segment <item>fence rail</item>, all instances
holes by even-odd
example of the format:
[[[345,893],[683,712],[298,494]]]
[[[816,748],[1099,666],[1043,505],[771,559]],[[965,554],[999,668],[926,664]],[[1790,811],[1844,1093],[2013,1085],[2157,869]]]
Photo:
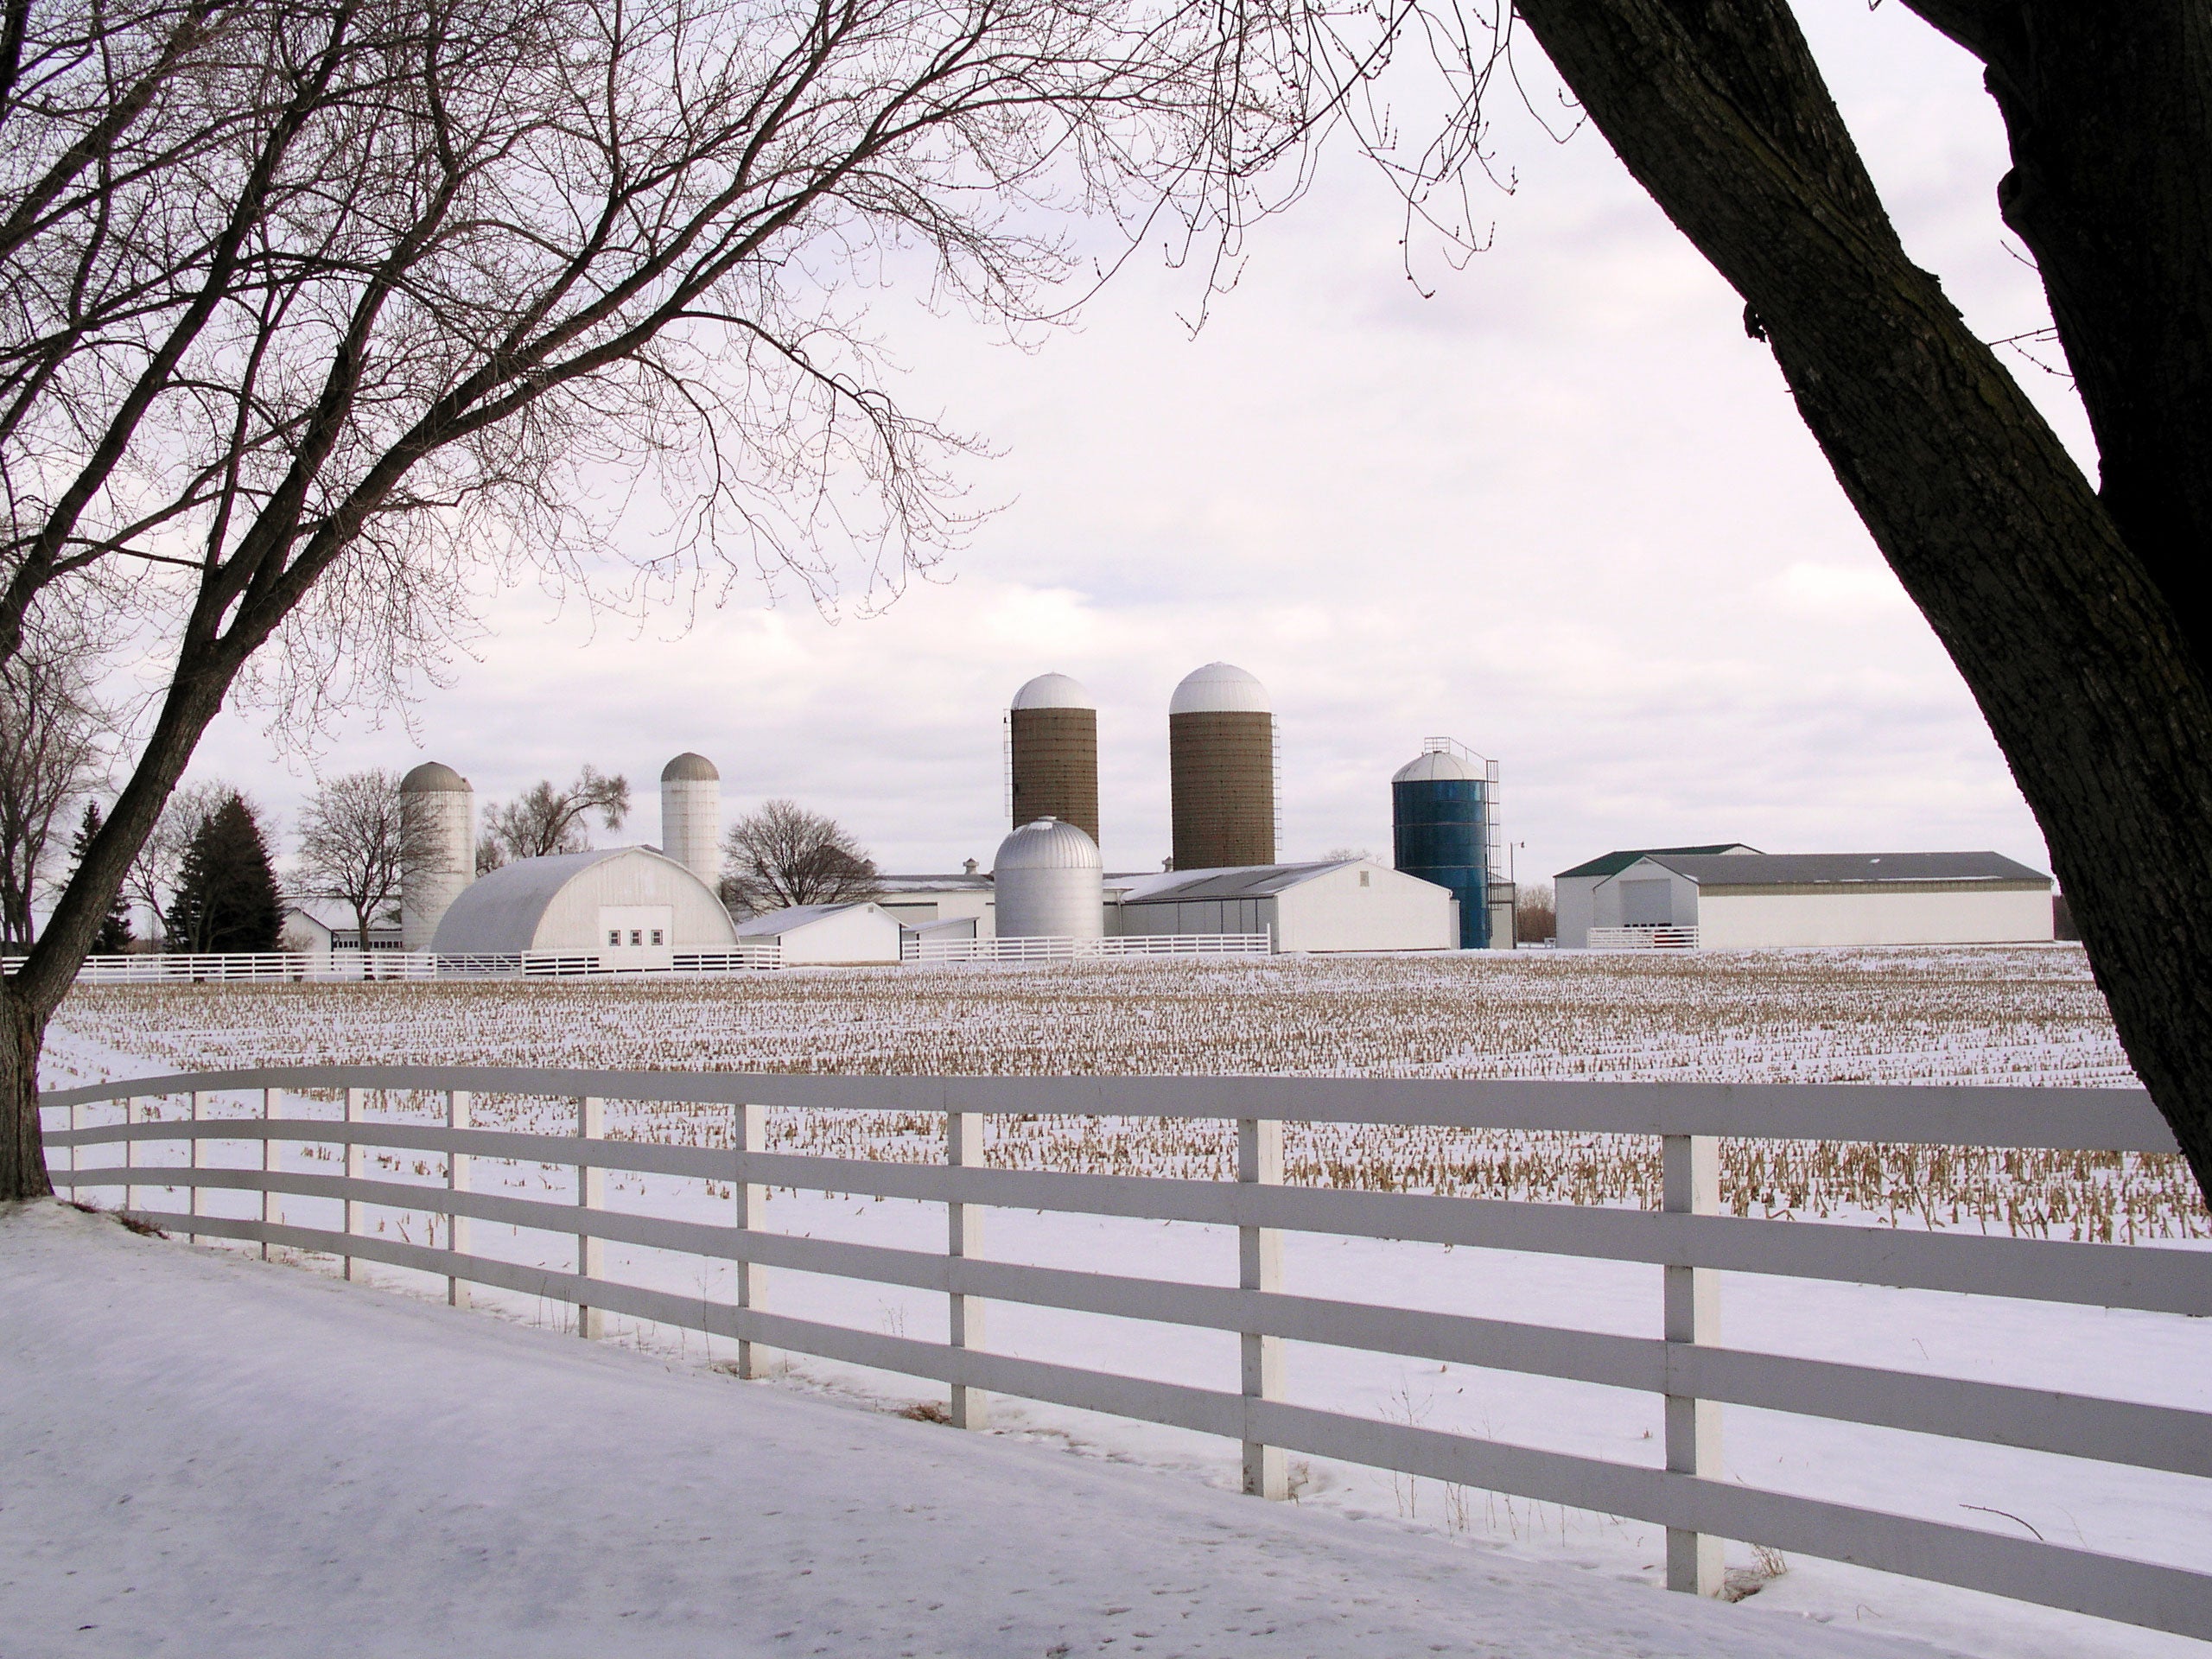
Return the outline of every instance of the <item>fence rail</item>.
[[[1745,1485],[1724,1474],[1718,1449],[1720,1407],[1739,1405],[2212,1478],[2212,1413],[1728,1348],[1718,1342],[1718,1270],[2212,1316],[2212,1261],[2190,1251],[1719,1216],[1719,1135],[2165,1152],[2175,1141],[2141,1090],[1868,1086],[1635,1084],[1251,1078],[880,1078],[415,1066],[311,1066],[143,1077],[48,1093],[56,1185],[74,1192],[121,1189],[123,1208],[194,1235],[329,1254],[440,1275],[457,1302],[473,1284],[574,1304],[587,1336],[611,1313],[732,1338],[748,1376],[772,1347],[934,1379],[951,1389],[956,1421],[980,1426],[996,1392],[1166,1423],[1240,1441],[1248,1491],[1281,1497],[1285,1452],[1327,1457],[1644,1520],[1667,1529],[1669,1586],[1708,1593],[1720,1588],[1719,1538],[1736,1538],[2190,1635],[2212,1638],[2212,1574]],[[1285,1120],[1641,1134],[1662,1137],[1664,1208],[1649,1211],[1283,1185],[1281,1128]],[[1302,1341],[1649,1391],[1665,1401],[1664,1468],[1626,1465],[1287,1403],[1280,1344]],[[1637,1338],[1296,1294],[1281,1281],[1286,1230],[1455,1243],[1661,1265],[1664,1336]],[[1238,1179],[1217,1182],[982,1167],[984,1116],[1102,1114],[1236,1121]],[[981,1217],[992,1207],[1208,1223],[1237,1229],[1240,1274],[1236,1288],[992,1261],[979,1255]],[[1191,1387],[990,1352],[982,1332],[993,1300],[1236,1332],[1244,1355],[1238,1392]],[[944,1253],[780,1234],[760,1226],[764,1185],[944,1204],[951,1221]],[[941,1113],[947,1127],[944,1164],[919,1165],[761,1151],[766,1107]],[[760,1272],[775,1268],[943,1293],[951,1315],[946,1343],[864,1332],[771,1309]],[[605,1139],[607,1099],[720,1103],[730,1111],[730,1148]],[[738,1263],[734,1300],[666,1292],[605,1277],[602,1242]],[[607,1170],[727,1183],[732,1196],[721,1224],[600,1207]],[[564,1165],[580,1173],[574,1201],[471,1191],[471,1165],[482,1158]],[[574,1101],[573,1135],[474,1128],[471,1103],[485,1093]],[[517,1264],[472,1249],[473,1221],[574,1239],[576,1271]],[[365,1206],[443,1217],[443,1248],[362,1233]],[[362,1103],[375,1089],[444,1096],[443,1123],[366,1119]],[[441,1184],[426,1186],[364,1175],[368,1147],[442,1160]],[[283,1167],[277,1150],[292,1142],[343,1147],[344,1175]],[[287,1222],[285,1196],[342,1205],[338,1229]],[[259,1193],[259,1217],[204,1214],[202,1192]],[[203,1150],[221,1141],[258,1145],[257,1167],[210,1167]],[[309,1090],[343,1094],[342,1116],[295,1116],[286,1098]],[[146,1120],[131,1103],[188,1095],[190,1118]],[[209,1116],[215,1096],[258,1093],[258,1116]],[[146,1188],[184,1188],[183,1214],[139,1207]],[[141,1147],[184,1141],[183,1166],[143,1164]],[[121,1103],[123,1122],[88,1125],[87,1111]],[[84,1162],[99,1147],[120,1147],[120,1164]]]
[[[1267,955],[1272,951],[1272,936],[1264,932],[1254,934],[1194,934],[1114,936],[1094,938],[1060,937],[1003,937],[988,938],[928,939],[909,934],[901,944],[905,961],[931,964],[976,962],[1037,962],[1084,960],[1113,957]]]
[[[1699,929],[1696,925],[1679,926],[1640,925],[1612,928],[1591,927],[1587,935],[1587,948],[1595,950],[1696,950],[1700,948]]]
[[[534,950],[514,953],[442,954],[384,950],[319,952],[146,953],[87,957],[77,977],[83,983],[248,982],[343,982],[471,977],[570,976],[639,973],[718,974],[779,969],[782,964],[780,943],[765,940],[715,950],[676,950],[660,965],[614,965],[598,954]],[[20,958],[5,958],[4,972],[16,973]]]

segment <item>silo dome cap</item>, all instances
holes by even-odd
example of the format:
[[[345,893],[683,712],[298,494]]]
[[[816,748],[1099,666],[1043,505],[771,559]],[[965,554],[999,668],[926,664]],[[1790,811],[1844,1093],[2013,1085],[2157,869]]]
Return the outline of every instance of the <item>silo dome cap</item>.
[[[1445,780],[1484,780],[1484,773],[1471,762],[1449,751],[1432,751],[1421,754],[1399,769],[1393,776],[1393,783]]]
[[[664,783],[678,781],[718,781],[719,771],[704,757],[695,753],[687,752],[676,756],[666,764],[661,775],[661,781]]]
[[[451,767],[435,761],[427,761],[420,764],[405,774],[400,785],[402,793],[456,792],[474,792],[468,781]]]
[[[1048,816],[1017,829],[1001,843],[994,861],[994,875],[1010,870],[1059,869],[1103,869],[1101,855],[1092,838],[1077,825]]]
[[[1272,712],[1265,685],[1249,671],[1225,662],[1214,662],[1194,671],[1179,683],[1171,699],[1170,715],[1205,712]]]
[[[1033,677],[1017,690],[1010,706],[1014,710],[1055,709],[1096,709],[1096,701],[1089,689],[1070,676],[1056,672],[1049,672]]]

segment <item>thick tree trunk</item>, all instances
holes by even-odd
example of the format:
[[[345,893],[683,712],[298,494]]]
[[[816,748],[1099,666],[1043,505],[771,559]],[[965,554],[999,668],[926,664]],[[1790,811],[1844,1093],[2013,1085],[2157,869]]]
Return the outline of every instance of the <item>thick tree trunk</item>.
[[[37,1071],[45,1021],[34,1014],[11,987],[0,987],[0,1200],[48,1197],[53,1191],[44,1159],[37,1105]]]
[[[1803,417],[1878,544],[1960,667],[2042,827],[2123,1043],[2208,1193],[2212,1193],[2212,696],[2190,632],[2151,567],[1992,351],[1969,332],[1934,277],[1907,258],[1791,14],[1781,0],[1517,0],[1517,10],[1630,171],[1746,302],[1746,324],[1765,334]],[[2170,492],[2156,512],[2138,505],[2130,521],[2171,524],[2188,511]],[[2125,194],[2107,206],[2124,219]]]

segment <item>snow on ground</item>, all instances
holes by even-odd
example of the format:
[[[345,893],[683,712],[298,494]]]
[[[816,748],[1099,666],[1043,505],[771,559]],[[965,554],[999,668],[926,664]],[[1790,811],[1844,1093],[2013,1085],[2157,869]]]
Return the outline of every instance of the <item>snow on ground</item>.
[[[48,1081],[267,1060],[397,1060],[904,1071],[1272,1071],[2111,1083],[2128,1076],[2078,950],[1714,953],[1694,958],[1548,957],[793,974],[694,984],[109,988],[73,998],[57,1027]],[[2212,1409],[2212,1323],[2112,1311],[1724,1274],[1723,1339],[1743,1347]],[[2212,1570],[2212,1484],[2142,1471],[1730,1408],[1726,1468],[1748,1483]],[[1592,1386],[1291,1344],[1287,1389],[1299,1402],[1631,1462],[1659,1461],[1657,1400]],[[1289,1235],[1286,1289],[1649,1337],[1659,1334],[1659,1271],[1625,1264]],[[1938,1214],[1928,1166],[1876,1158],[1830,1172],[1796,1211],[1841,1219],[2056,1233],[2116,1212],[2186,1249],[2204,1232],[2202,1207],[2166,1159],[2091,1165],[2068,1154],[1942,1175],[1961,1213]],[[1757,1604],[2005,1659],[2202,1654],[2196,1643],[1815,1560],[1777,1561],[1732,1544],[1730,1566],[1761,1584]],[[1581,1567],[1597,1580],[1658,1581],[1661,1535],[1641,1524],[1316,1460],[1296,1468],[1301,1508],[1478,1545],[1482,1557]],[[1650,1150],[1624,1136],[1430,1147],[1385,1138],[1354,1149],[1309,1147],[1304,1179],[1356,1185],[1416,1156],[1433,1174],[1462,1159],[1455,1189],[1630,1205],[1649,1200]],[[1212,1228],[991,1211],[983,1248],[999,1259],[1203,1282],[1233,1283],[1235,1239]],[[988,1345],[1014,1354],[1233,1389],[1233,1337],[993,1304]],[[1146,1465],[1179,1492],[1233,1487],[1235,1447],[1196,1435],[1053,1408],[1000,1402],[997,1434]],[[1077,1145],[994,1119],[991,1162],[1218,1177],[1222,1125]],[[854,1327],[941,1340],[941,1296],[781,1271],[766,1276],[771,1307]],[[765,1224],[780,1230],[929,1250],[944,1247],[941,1207],[775,1191]],[[781,1146],[854,1156],[939,1157],[934,1124],[772,1114]],[[786,1385],[887,1413],[929,1400],[929,1384],[809,1359],[792,1362]],[[706,1183],[609,1174],[608,1205],[706,1221],[727,1219],[728,1191]],[[728,1300],[729,1266],[607,1244],[610,1277]],[[609,1103],[611,1132],[712,1145],[725,1130],[709,1114]],[[568,1171],[478,1160],[478,1190],[566,1200]],[[476,1224],[477,1250],[565,1268],[572,1241]],[[723,1357],[696,1334],[624,1325],[619,1340],[696,1370]],[[556,1103],[480,1100],[478,1121],[561,1132],[569,1126]],[[511,1320],[558,1327],[567,1310],[479,1294]],[[372,1226],[423,1242],[424,1216],[372,1211]],[[289,1199],[288,1219],[334,1226],[335,1205]],[[442,1179],[436,1166],[411,1159],[374,1172],[391,1179]],[[435,1281],[377,1269],[378,1282],[423,1294]],[[1745,1164],[1729,1165],[1738,1208],[1754,1204]],[[246,1214],[247,1194],[216,1194],[212,1210]],[[141,1187],[141,1205],[178,1205],[181,1193]],[[382,1109],[413,1117],[431,1105],[395,1097]],[[327,1172],[314,1147],[285,1156]]]
[[[130,1235],[107,1220],[42,1204],[0,1212],[0,1647],[13,1659],[53,1656],[425,1654],[1064,1656],[1088,1654],[1681,1656],[1728,1659],[1907,1659],[1926,1647],[1762,1608],[1695,1600],[1301,1506],[1266,1503],[1059,1449],[859,1411],[243,1259]]]

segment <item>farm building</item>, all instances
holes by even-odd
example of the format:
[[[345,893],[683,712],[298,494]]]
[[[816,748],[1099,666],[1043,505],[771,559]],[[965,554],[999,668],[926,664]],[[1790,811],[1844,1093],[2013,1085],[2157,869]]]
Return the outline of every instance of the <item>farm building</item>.
[[[1177,872],[1109,880],[1105,931],[1110,935],[1268,933],[1277,951],[1448,950],[1456,947],[1459,936],[1457,902],[1447,889],[1364,859]]]
[[[736,926],[736,934],[745,940],[775,941],[781,946],[783,965],[841,966],[896,963],[901,960],[902,930],[899,920],[874,902],[860,902],[794,906],[752,917]]]
[[[1738,851],[1721,854],[1649,852],[1596,882],[1590,896],[1590,930],[1695,929],[1693,943],[1704,947],[1802,946],[2031,943],[2054,938],[2050,878],[1994,852],[1776,855]]]
[[[334,950],[350,951],[363,949],[357,918],[350,906],[327,901],[289,900],[280,935],[280,947],[286,951],[313,956],[326,956]],[[366,949],[397,951],[404,948],[402,929],[396,912],[372,922]]]
[[[1556,916],[1556,944],[1560,948],[1585,949],[1592,920],[1592,896],[1599,885],[1610,880],[1642,858],[1656,855],[1716,855],[1755,854],[1757,849],[1741,843],[1720,843],[1707,845],[1657,849],[1618,849],[1560,873],[1554,879]]]
[[[620,969],[667,968],[675,951],[729,950],[737,937],[727,912],[713,891],[687,868],[651,849],[634,847],[594,850],[518,861],[480,876],[460,891],[443,912],[430,948],[443,956],[510,955],[532,951],[597,956],[604,967]]]
[[[879,878],[877,903],[897,920],[912,929],[939,922],[965,919],[974,925],[965,936],[988,938],[995,936],[995,892],[992,876],[980,873],[972,859],[964,872],[952,874],[887,875]]]

